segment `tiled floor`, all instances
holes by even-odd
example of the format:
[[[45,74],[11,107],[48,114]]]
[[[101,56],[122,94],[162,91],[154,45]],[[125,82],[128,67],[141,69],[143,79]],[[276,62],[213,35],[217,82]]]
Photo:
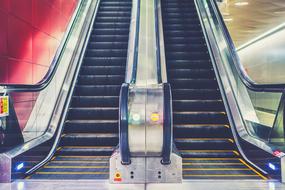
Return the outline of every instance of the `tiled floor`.
[[[70,180],[61,181],[57,181],[29,180],[20,180],[22,181],[17,181],[10,184],[0,184],[0,190],[175,190],[173,189],[182,190],[209,190],[213,189],[218,190],[285,190],[285,185],[275,181],[256,181],[252,180],[244,181],[246,180],[241,181],[235,180],[237,181],[205,180],[201,180],[185,181],[181,184],[152,184],[144,185],[140,184],[132,185],[111,185],[106,181],[89,181],[77,180],[68,181]]]

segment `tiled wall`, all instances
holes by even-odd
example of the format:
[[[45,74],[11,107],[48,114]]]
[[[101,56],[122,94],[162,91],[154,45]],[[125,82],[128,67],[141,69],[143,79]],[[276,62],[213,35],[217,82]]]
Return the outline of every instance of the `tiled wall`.
[[[0,83],[34,84],[40,81],[46,73],[49,67],[72,15],[79,0],[0,0]],[[23,129],[33,108],[38,93],[12,93],[10,95],[13,100],[13,104],[21,127]]]
[[[41,80],[46,73],[48,69],[65,30],[69,20],[77,4],[78,0],[0,0],[0,83],[9,83],[32,84],[36,83]]]

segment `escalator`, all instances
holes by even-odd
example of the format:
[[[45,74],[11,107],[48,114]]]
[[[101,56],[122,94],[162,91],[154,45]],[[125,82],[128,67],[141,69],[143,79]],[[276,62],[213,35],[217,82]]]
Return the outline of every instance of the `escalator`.
[[[132,7],[132,0],[101,0],[85,54],[83,62],[79,73],[66,120],[65,119],[64,130],[60,140],[59,146],[53,158],[44,166],[31,175],[26,178],[33,179],[107,179],[109,172],[109,159],[118,143],[118,127],[119,95],[121,86],[125,79],[125,75],[128,47],[129,31]]]
[[[183,175],[184,179],[267,179],[262,174],[248,164],[242,157],[236,146],[217,81],[204,36],[195,5],[194,0],[161,0],[164,35],[166,60],[168,80],[172,87],[173,106],[174,142],[183,159]]]

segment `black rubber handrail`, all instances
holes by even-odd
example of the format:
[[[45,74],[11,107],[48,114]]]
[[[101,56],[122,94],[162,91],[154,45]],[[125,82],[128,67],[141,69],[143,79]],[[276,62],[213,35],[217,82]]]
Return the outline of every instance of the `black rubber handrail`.
[[[172,104],[171,87],[169,83],[164,83],[163,86],[164,100],[163,119],[163,139],[162,158],[161,162],[163,165],[167,165],[171,163],[170,157],[172,150],[172,117]]]
[[[221,27],[224,37],[226,40],[228,48],[230,51],[231,56],[239,77],[246,87],[253,91],[264,92],[283,92],[285,88],[285,84],[261,84],[257,83],[250,79],[250,78],[246,72],[245,74],[245,72],[242,65],[241,64],[236,51],[235,48],[234,44],[227,28],[222,16],[220,12],[216,1],[214,0],[209,0],[212,6],[208,6],[212,9],[214,14]]]
[[[131,163],[130,156],[129,142],[128,135],[128,105],[129,89],[129,85],[128,83],[124,83],[121,88],[120,95],[120,99],[119,106],[120,104],[119,117],[119,125],[120,133],[119,131],[120,139],[119,145],[121,156],[121,163],[124,165],[128,165]]]
[[[137,69],[138,59],[139,37],[140,21],[140,0],[138,0],[137,3],[137,9],[136,24],[135,39],[134,52],[133,65],[131,78],[130,83],[134,84],[135,82],[136,84]]]
[[[161,69],[160,48],[160,38],[159,29],[158,12],[158,0],[157,0],[153,3],[155,3],[155,24],[156,40],[156,54],[157,70],[157,81],[158,83],[162,83],[162,76]]]
[[[10,84],[0,83],[0,86],[4,88],[5,92],[34,92],[41,91],[47,87],[50,83],[54,77],[60,62],[62,56],[67,45],[68,39],[69,39],[74,28],[77,20],[78,20],[80,13],[80,11],[85,1],[83,0],[82,0],[78,6],[76,12],[71,19],[71,21],[65,34],[62,40],[63,43],[61,44],[57,50],[50,67],[48,71],[42,80],[36,84]]]

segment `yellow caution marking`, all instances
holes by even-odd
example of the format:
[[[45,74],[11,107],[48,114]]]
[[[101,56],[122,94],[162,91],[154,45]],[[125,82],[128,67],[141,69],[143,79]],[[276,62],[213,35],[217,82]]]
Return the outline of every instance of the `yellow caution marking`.
[[[62,148],[63,147],[58,147],[56,151],[60,151]]]
[[[212,174],[214,175],[207,174],[203,175],[189,174],[185,174],[182,176],[187,177],[192,177],[190,176],[195,177],[226,177],[224,178],[229,177],[250,177],[255,176],[257,175],[251,174]]]
[[[226,139],[231,143],[234,143],[234,140],[229,138],[230,139]]]
[[[99,148],[97,149],[102,148],[115,148],[111,146],[64,146],[61,148],[78,148],[82,149],[86,148],[84,149],[93,148]]]
[[[204,152],[219,153],[226,153],[231,152],[235,153],[237,151],[231,150],[180,150],[183,152]]]
[[[56,157],[55,156],[50,160],[53,161]]]
[[[177,140],[228,140],[230,139],[224,138],[174,138]]]
[[[250,169],[248,168],[183,168],[183,171],[202,171],[200,170],[205,171],[250,171]]]
[[[95,168],[99,169],[106,168],[110,168],[107,166],[46,166],[48,165],[44,166],[44,168],[87,168],[85,169],[90,168],[94,168],[97,169]]]
[[[240,156],[240,155],[237,151],[233,151],[234,154],[238,156]]]
[[[197,165],[244,165],[241,163],[214,163],[216,162],[208,163],[204,163],[198,162],[200,163],[184,163],[182,164],[186,166]]]
[[[58,156],[56,157],[63,158],[110,158],[110,156]]]
[[[183,158],[183,160],[238,160],[238,158]]]
[[[263,175],[252,167],[246,163],[243,159],[239,159],[240,162],[242,163],[255,173],[263,179],[266,180],[269,179]]]
[[[152,113],[151,116],[151,121],[155,122],[159,121],[160,118],[158,113]]]
[[[36,172],[36,174],[50,175],[54,174],[52,175],[102,175],[109,174],[109,172]]]
[[[116,172],[114,176],[114,181],[121,182],[122,180],[122,176],[120,172]]]
[[[56,160],[51,163],[108,163],[108,161],[101,161],[87,160]]]
[[[29,176],[25,177],[25,179],[30,179],[31,177],[32,176]]]

